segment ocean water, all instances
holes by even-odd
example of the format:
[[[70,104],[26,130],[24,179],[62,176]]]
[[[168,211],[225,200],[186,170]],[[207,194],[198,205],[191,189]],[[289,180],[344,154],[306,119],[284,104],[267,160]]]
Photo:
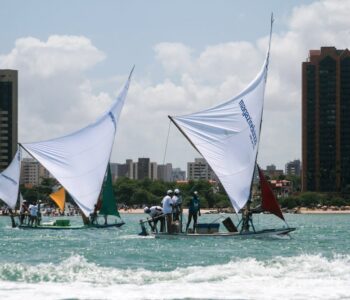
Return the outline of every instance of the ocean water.
[[[0,217],[0,299],[184,299],[350,299],[350,215],[329,214],[325,215],[285,215],[289,225],[298,228],[291,235],[292,239],[245,239],[237,238],[155,239],[151,237],[141,237],[136,234],[141,231],[137,221],[145,215],[122,215],[126,225],[119,229],[93,229],[72,231],[24,230],[11,228],[9,217]],[[270,215],[254,215],[256,228],[282,227],[284,223]],[[220,215],[206,215],[200,218],[201,222],[212,221]],[[80,217],[73,217],[70,222],[77,225],[81,223]],[[233,220],[237,223],[237,218],[233,216]]]

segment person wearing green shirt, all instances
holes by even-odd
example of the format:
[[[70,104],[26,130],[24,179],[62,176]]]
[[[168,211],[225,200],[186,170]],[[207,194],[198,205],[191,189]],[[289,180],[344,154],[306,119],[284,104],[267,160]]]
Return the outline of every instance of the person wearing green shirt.
[[[191,200],[189,204],[188,219],[188,221],[186,227],[186,233],[188,230],[188,228],[192,220],[192,216],[193,218],[193,232],[195,232],[195,228],[197,223],[198,215],[201,216],[200,207],[200,202],[197,191],[196,190],[193,194],[193,198]]]

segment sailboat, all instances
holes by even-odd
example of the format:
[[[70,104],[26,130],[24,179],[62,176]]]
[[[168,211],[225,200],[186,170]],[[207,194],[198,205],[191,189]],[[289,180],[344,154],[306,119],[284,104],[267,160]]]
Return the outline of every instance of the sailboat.
[[[16,223],[15,223],[13,210],[15,210],[16,205],[19,193],[19,184],[21,164],[21,152],[19,148],[15,154],[9,166],[4,170],[0,174],[0,198],[9,208],[10,215],[12,224],[12,227],[16,227]]]
[[[113,191],[112,178],[110,164],[108,164],[106,177],[103,185],[102,196],[101,201],[98,202],[97,207],[99,210],[97,214],[104,217],[104,223],[100,223],[97,219],[93,224],[90,224],[87,226],[99,228],[115,227],[119,227],[125,224],[124,221],[116,222],[112,223],[108,223],[107,218],[108,216],[112,216],[117,217],[121,219],[120,213],[119,213],[115,196]]]
[[[228,196],[237,214],[244,207],[249,207],[255,167],[257,159],[262,120],[265,88],[267,78],[272,31],[273,18],[271,18],[270,36],[268,49],[264,63],[260,71],[256,77],[246,88],[233,98],[217,106],[194,113],[182,116],[168,116],[172,122],[187,139],[191,144],[206,160],[220,181]],[[202,234],[198,233],[179,233],[179,235],[190,237],[207,235],[214,236],[251,236],[284,235],[294,230],[286,224],[286,228],[257,231],[253,226],[253,231],[232,229],[231,232]],[[266,182],[263,180],[263,197],[265,202],[264,207],[279,206],[273,194],[266,193]],[[156,237],[160,237],[170,235],[163,233],[155,233]],[[248,219],[242,223],[243,226],[252,222]],[[251,217],[250,212],[246,216]],[[276,204],[271,204],[274,200]]]
[[[102,191],[102,200],[97,202],[96,207],[99,209],[98,214],[101,215],[106,222],[100,223],[98,218],[92,223],[85,224],[84,226],[72,226],[69,219],[58,219],[54,221],[45,222],[38,225],[34,227],[26,225],[20,225],[19,227],[23,229],[33,228],[38,229],[52,229],[56,230],[63,229],[73,229],[96,228],[120,227],[125,224],[124,221],[118,221],[107,223],[107,216],[114,216],[122,219],[118,211],[116,200],[114,196],[112,182],[111,172],[110,168],[110,164],[108,164],[107,172]],[[66,190],[62,187],[56,191],[50,194],[49,197],[58,207],[61,212],[64,212],[65,208],[66,198]]]
[[[75,203],[79,206],[83,216],[87,221],[94,211],[101,192],[110,158],[116,132],[118,120],[125,101],[133,72],[133,67],[122,90],[110,108],[100,117],[93,123],[77,131],[65,136],[44,141],[31,143],[23,143],[19,145],[39,162],[51,173],[70,195]],[[115,228],[121,226],[124,222],[112,224]],[[92,224],[87,225],[91,227],[106,227]]]

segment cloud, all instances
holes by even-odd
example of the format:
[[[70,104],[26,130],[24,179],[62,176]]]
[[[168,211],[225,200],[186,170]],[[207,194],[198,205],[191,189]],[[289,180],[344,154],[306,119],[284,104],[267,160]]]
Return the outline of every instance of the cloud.
[[[159,74],[139,78],[137,66],[129,93],[119,124],[112,160],[121,161],[127,158],[148,157],[162,164],[169,123],[166,115],[179,115],[191,113],[215,105],[233,97],[255,77],[263,62],[267,48],[268,34],[255,41],[233,41],[208,46],[202,49],[195,49],[185,44],[162,41],[154,46],[154,64],[164,69],[164,79],[155,80]],[[90,78],[84,73],[106,58],[105,54],[94,46],[90,40],[82,36],[60,36],[54,35],[44,41],[34,38],[22,38],[17,40],[14,48],[8,54],[0,55],[0,68],[18,68],[20,81],[20,141],[35,141],[68,133],[91,122],[110,105],[117,91],[112,94],[97,92],[96,81]],[[286,20],[285,32],[278,32],[279,20],[277,15],[273,36],[268,80],[266,88],[265,105],[259,159],[260,164],[264,167],[272,162],[282,169],[287,161],[301,157],[301,63],[307,59],[309,49],[318,49],[322,46],[334,46],[341,49],[346,47],[349,39],[350,20],[347,15],[350,10],[350,1],[325,0],[295,7]],[[175,127],[171,128],[166,160],[177,166],[186,167],[186,163],[198,155]],[[105,86],[120,86],[128,74],[114,74],[114,78],[97,78]]]
[[[0,55],[0,68],[10,68],[19,70],[19,140],[23,142],[40,140],[60,135],[79,128],[78,126],[90,122],[101,112],[106,108],[106,104],[112,101],[109,95],[102,93],[93,93],[91,86],[91,82],[84,76],[84,72],[94,66],[105,58],[105,54],[92,45],[91,41],[85,37],[77,36],[59,36],[55,35],[49,37],[47,41],[41,41],[33,37],[21,38],[17,40],[13,49],[7,55]]]
[[[163,82],[138,88],[139,92],[137,97],[143,100],[141,104],[145,120],[142,133],[138,137],[142,144],[147,145],[147,139],[152,138],[152,133],[157,132],[157,140],[153,140],[154,148],[147,151],[147,155],[159,160],[162,152],[153,150],[163,147],[167,129],[165,115],[170,114],[180,115],[197,111],[217,104],[234,96],[254,78],[262,64],[267,49],[268,35],[254,42],[236,41],[214,45],[209,45],[201,51],[179,43],[161,43],[155,46],[156,59],[163,67],[168,78]],[[307,59],[310,49],[318,49],[322,46],[334,46],[338,48],[346,48],[350,33],[348,29],[350,25],[348,14],[350,7],[350,1],[330,1],[326,0],[295,7],[287,20],[287,31],[273,34],[270,70],[266,89],[264,118],[259,158],[259,162],[264,166],[274,162],[279,168],[284,168],[284,164],[290,160],[301,157],[301,64]],[[185,166],[184,156],[189,152],[188,143],[185,139],[176,133],[178,129],[173,129],[171,140],[172,145],[168,149],[169,160],[178,162],[181,166]],[[274,27],[277,32],[279,24],[278,15]],[[130,96],[130,101],[137,101],[134,96]]]

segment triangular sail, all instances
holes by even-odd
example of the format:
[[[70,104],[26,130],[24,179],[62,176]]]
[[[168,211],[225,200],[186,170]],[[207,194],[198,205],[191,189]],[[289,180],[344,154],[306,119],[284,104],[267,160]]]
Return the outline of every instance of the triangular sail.
[[[283,220],[285,220],[283,214],[275,196],[271,188],[262,171],[258,165],[259,179],[260,177],[260,183],[262,202],[262,209],[271,213],[275,215]]]
[[[115,197],[113,190],[112,179],[110,167],[109,163],[107,169],[107,174],[106,179],[103,186],[102,201],[101,207],[99,213],[99,214],[104,215],[114,215],[120,217],[120,215],[117,209],[117,205]]]
[[[0,199],[4,201],[10,209],[15,209],[16,204],[18,199],[19,187],[20,172],[21,166],[21,153],[18,149],[12,161],[8,167],[4,171],[0,173]]]
[[[226,191],[235,210],[237,212],[244,206],[250,197],[252,181],[258,150],[263,110],[265,86],[267,77],[273,18],[271,15],[271,22],[269,46],[265,61],[259,73],[253,81],[240,93],[235,97],[215,107],[185,116],[169,117],[173,122],[206,160],[221,182]]]
[[[54,201],[61,211],[62,212],[64,211],[65,205],[65,190],[63,187],[61,188],[55,192],[50,194],[49,197]]]
[[[86,216],[89,216],[93,211],[99,196],[112,149],[117,125],[121,110],[124,104],[131,78],[131,73],[124,87],[110,109],[94,123],[84,128],[69,135],[41,142],[29,143],[22,144],[23,147],[47,169],[60,183],[72,197]]]
[[[243,207],[249,198],[252,180],[258,148],[260,133],[260,126],[262,118],[265,86],[268,66],[268,56],[260,72],[254,81],[243,91],[239,95],[228,101],[212,108],[188,115],[171,118],[176,125],[207,161],[221,182],[227,193],[231,201],[234,208],[237,212]]]

